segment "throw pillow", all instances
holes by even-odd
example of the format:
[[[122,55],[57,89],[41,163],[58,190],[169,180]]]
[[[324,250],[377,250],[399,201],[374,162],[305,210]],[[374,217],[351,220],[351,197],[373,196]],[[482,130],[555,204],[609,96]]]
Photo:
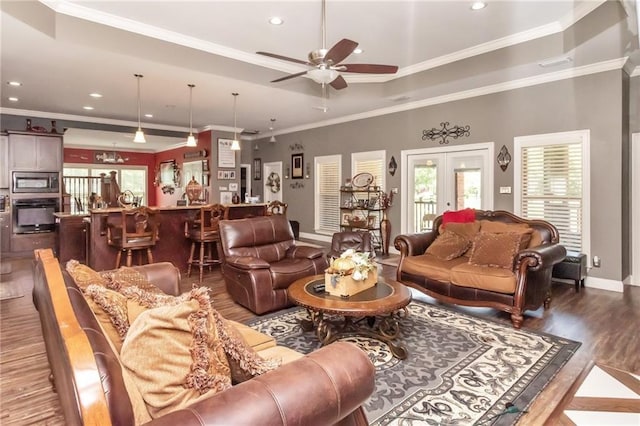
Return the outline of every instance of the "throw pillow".
[[[496,233],[480,232],[474,240],[471,255],[468,263],[477,266],[484,266],[497,267],[511,270],[513,267],[514,257],[519,250],[521,238],[521,234],[515,233]]]
[[[104,287],[108,286],[108,281],[87,265],[81,264],[76,260],[69,260],[66,265],[66,270],[72,277],[79,288],[84,292],[87,286],[94,284]]]
[[[442,260],[451,260],[461,256],[461,255],[467,251],[471,244],[469,240],[460,235],[446,229],[443,234],[439,235],[431,245],[426,249],[425,253],[430,254]]]
[[[464,209],[456,211],[445,211],[442,216],[442,220],[443,226],[450,222],[455,223],[464,223],[471,222],[475,221],[475,210],[470,208],[466,208],[468,209]]]
[[[123,295],[117,292],[98,285],[89,285],[85,290],[86,296],[90,297],[109,317],[119,336],[121,342],[126,335],[129,327],[127,304],[127,298]]]
[[[498,233],[517,233],[522,235],[519,250],[524,249],[528,247],[532,238],[533,229],[529,227],[529,225],[525,223],[506,223],[497,221],[483,220],[480,223],[480,228],[481,232]]]
[[[186,297],[173,298],[175,304],[146,310],[131,325],[121,350],[121,361],[125,368],[130,372],[147,405],[150,415],[155,418],[184,407],[211,394],[224,390],[231,386],[231,377],[229,367],[214,318],[206,288],[193,289]]]
[[[480,221],[474,221],[472,222],[459,223],[453,222],[446,223],[446,226],[441,226],[438,232],[442,234],[446,230],[454,232],[457,234],[462,236],[471,241],[475,238],[476,234],[480,231]]]
[[[147,277],[143,274],[135,269],[130,267],[120,267],[118,270],[103,272],[102,275],[109,281],[109,287],[117,291],[121,291],[123,288],[130,287],[136,287],[151,293],[164,294],[161,290],[154,285],[148,282]]]

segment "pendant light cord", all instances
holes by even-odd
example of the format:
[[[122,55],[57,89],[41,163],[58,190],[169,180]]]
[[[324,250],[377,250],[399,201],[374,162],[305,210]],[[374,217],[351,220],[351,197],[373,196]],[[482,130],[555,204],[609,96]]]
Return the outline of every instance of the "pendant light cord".
[[[140,132],[141,128],[141,111],[140,90],[140,79],[144,76],[140,74],[134,74],[137,79],[137,102],[138,122],[139,126],[138,129]]]
[[[237,100],[238,93],[232,93],[232,94],[234,97],[234,140],[238,141],[237,140],[237,112],[236,108]]]
[[[192,91],[195,86],[194,84],[188,84],[188,85],[190,89],[190,97],[189,101],[190,105],[189,115],[190,127],[190,131],[189,135],[192,136]]]

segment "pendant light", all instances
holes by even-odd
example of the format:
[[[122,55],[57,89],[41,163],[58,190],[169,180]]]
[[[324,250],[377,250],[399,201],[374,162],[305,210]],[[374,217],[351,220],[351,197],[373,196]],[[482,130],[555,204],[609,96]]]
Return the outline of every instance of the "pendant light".
[[[231,93],[234,97],[234,138],[231,145],[230,149],[236,151],[241,149],[240,146],[239,141],[237,137],[237,125],[236,123],[237,119],[237,115],[236,106],[238,93]]]
[[[194,136],[193,137],[192,126],[192,94],[193,88],[196,86],[193,84],[188,84],[189,90],[190,88],[189,103],[189,122],[190,130],[186,145],[188,147],[195,147],[197,146],[197,142]]]
[[[141,128],[141,112],[140,89],[140,79],[144,76],[140,74],[134,74],[137,80],[137,101],[138,123],[138,128],[135,134],[133,141],[135,143],[146,143],[145,136]]]
[[[276,139],[273,133],[274,129],[274,124],[276,120],[275,118],[271,118],[270,121],[271,121],[271,125],[269,129],[271,132],[271,136],[269,141],[272,143],[276,143]]]

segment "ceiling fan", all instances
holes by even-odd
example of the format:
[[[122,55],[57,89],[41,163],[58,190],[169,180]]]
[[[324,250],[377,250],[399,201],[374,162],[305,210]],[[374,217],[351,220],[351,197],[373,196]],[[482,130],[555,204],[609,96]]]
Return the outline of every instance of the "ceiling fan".
[[[258,54],[314,67],[309,70],[285,76],[271,81],[273,83],[282,81],[300,76],[307,75],[316,82],[322,84],[324,88],[327,83],[335,89],[339,90],[347,87],[347,83],[344,78],[340,75],[340,72],[360,73],[379,74],[395,74],[399,67],[391,65],[367,64],[341,64],[355,49],[358,45],[357,42],[347,39],[342,39],[330,49],[326,49],[326,0],[322,0],[322,48],[309,52],[307,61],[291,58],[276,54],[262,51],[256,52]]]

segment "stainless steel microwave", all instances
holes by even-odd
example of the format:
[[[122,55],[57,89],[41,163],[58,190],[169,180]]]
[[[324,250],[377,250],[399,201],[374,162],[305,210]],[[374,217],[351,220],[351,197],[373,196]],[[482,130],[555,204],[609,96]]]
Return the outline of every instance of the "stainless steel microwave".
[[[60,173],[56,172],[28,172],[14,171],[12,177],[12,193],[56,193],[60,192],[60,184],[59,179]]]

